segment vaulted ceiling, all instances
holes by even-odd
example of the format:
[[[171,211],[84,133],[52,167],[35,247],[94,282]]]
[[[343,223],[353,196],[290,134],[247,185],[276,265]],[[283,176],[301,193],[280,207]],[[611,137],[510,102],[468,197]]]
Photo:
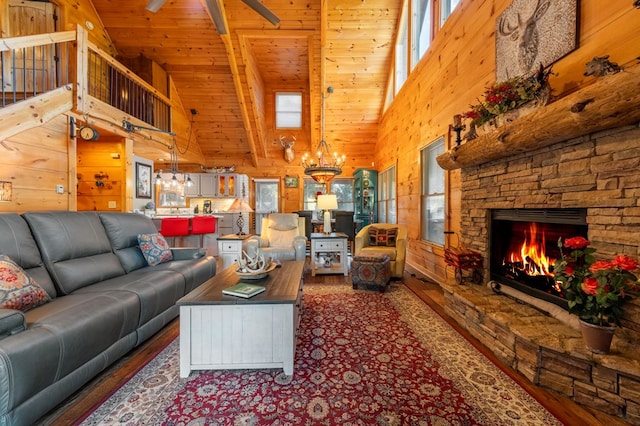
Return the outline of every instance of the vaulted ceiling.
[[[273,92],[281,90],[301,90],[305,97],[303,116],[304,130],[297,135],[296,151],[314,150],[320,140],[322,96],[331,85],[335,92],[325,100],[325,137],[332,149],[346,154],[348,158],[371,156],[384,103],[401,0],[261,0],[263,4],[280,18],[279,24],[274,26],[240,0],[167,0],[156,13],[145,10],[148,0],[91,0],[119,56],[132,58],[143,54],[169,72],[184,108],[193,124],[193,143],[198,143],[207,167],[229,163],[259,167],[262,160],[282,151],[273,124]],[[229,32],[225,35],[218,34],[205,2],[218,2]],[[198,111],[193,117],[189,112],[192,108]]]

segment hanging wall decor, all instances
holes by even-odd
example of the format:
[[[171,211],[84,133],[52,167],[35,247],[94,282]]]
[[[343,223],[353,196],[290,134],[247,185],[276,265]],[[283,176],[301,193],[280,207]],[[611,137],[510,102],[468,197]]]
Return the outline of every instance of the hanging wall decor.
[[[496,21],[496,81],[505,81],[514,77],[533,74],[541,65],[547,67],[576,48],[577,30],[577,0],[515,0],[503,12]]]

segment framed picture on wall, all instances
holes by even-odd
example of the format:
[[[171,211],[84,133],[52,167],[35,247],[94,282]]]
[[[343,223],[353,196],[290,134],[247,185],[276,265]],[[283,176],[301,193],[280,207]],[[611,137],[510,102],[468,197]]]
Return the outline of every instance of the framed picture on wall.
[[[299,181],[298,177],[286,176],[284,179],[284,184],[285,188],[298,188],[299,182]]]
[[[136,197],[141,198],[152,199],[151,184],[151,166],[147,164],[135,162],[136,172]]]

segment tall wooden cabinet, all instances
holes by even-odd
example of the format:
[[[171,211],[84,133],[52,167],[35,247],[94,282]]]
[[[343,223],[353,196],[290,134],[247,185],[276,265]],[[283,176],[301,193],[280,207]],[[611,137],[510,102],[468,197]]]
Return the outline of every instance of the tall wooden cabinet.
[[[375,170],[360,168],[355,171],[354,174],[355,218],[357,222],[357,232],[363,227],[371,223],[376,223],[378,219],[377,210],[377,186],[378,174]]]

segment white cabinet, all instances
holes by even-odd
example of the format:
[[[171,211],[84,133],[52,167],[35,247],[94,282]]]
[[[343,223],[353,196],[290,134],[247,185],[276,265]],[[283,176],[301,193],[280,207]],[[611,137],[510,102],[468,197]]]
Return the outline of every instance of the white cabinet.
[[[347,235],[343,233],[332,233],[328,234],[320,233],[311,233],[311,256],[312,276],[319,274],[334,274],[339,273],[348,276],[347,253]]]
[[[205,173],[197,173],[195,174],[189,174],[193,183],[191,187],[185,186],[185,197],[215,197],[216,193],[217,175]]]
[[[246,249],[246,242],[250,235],[239,236],[231,234],[229,235],[224,235],[218,238],[218,255],[222,261],[222,271],[235,263],[242,255],[242,251]]]
[[[205,197],[216,197],[216,176],[212,174],[203,173],[205,174],[199,174],[200,184],[200,196]]]
[[[249,196],[248,180],[248,176],[241,174],[218,174],[217,177],[217,191],[216,193],[218,197],[245,198],[247,201]]]
[[[221,174],[216,176],[218,180],[217,191],[217,196],[222,197],[229,197],[236,198],[236,174]]]

